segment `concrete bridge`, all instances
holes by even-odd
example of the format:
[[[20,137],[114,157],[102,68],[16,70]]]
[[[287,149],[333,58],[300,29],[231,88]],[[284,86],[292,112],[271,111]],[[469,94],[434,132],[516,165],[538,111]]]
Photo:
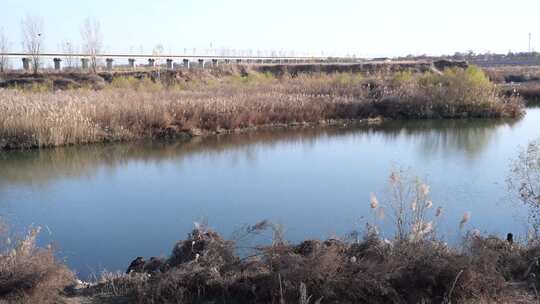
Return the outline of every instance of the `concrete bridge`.
[[[205,68],[216,67],[220,65],[237,64],[251,64],[255,65],[272,64],[295,64],[318,63],[357,63],[361,61],[360,59],[343,57],[316,57],[294,56],[279,57],[273,56],[228,56],[206,55],[162,55],[140,54],[99,54],[95,55],[80,53],[42,53],[38,54],[18,53],[0,53],[0,57],[17,58],[21,60],[23,69],[27,71],[31,69],[32,58],[36,57],[45,60],[51,60],[54,64],[54,69],[58,71],[62,70],[62,61],[68,58],[80,60],[80,69],[84,70],[89,69],[89,63],[92,58],[105,60],[105,70],[113,70],[117,62],[124,62],[122,66],[132,70],[138,67],[155,67],[158,63],[166,68],[171,70],[177,68]]]

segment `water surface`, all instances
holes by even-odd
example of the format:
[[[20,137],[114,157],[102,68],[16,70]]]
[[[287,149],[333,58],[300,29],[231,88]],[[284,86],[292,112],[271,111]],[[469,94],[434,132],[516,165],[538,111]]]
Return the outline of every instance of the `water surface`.
[[[370,218],[369,199],[371,192],[384,193],[390,171],[394,166],[410,167],[431,184],[434,204],[446,208],[440,228],[442,234],[449,238],[455,237],[459,220],[464,212],[469,211],[473,214],[468,229],[477,228],[485,232],[501,234],[511,231],[517,234],[524,233],[523,210],[508,202],[504,181],[508,174],[511,159],[516,157],[518,148],[540,134],[540,109],[530,109],[524,119],[512,122],[483,120],[393,122],[371,127],[288,130],[199,138],[187,143],[146,143],[85,146],[35,151],[0,153],[0,213],[18,228],[33,224],[45,227],[41,242],[54,241],[69,264],[84,277],[102,270],[124,270],[133,257],[168,255],[175,241],[183,238],[192,229],[194,221],[206,216],[211,226],[228,238],[239,225],[266,219],[285,225],[287,237],[293,241],[309,238],[324,238],[334,235],[343,235],[359,227],[362,218]]]

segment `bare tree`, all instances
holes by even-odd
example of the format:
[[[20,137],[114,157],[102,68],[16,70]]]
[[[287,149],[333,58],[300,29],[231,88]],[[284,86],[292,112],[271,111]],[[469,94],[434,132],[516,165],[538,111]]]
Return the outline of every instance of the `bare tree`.
[[[41,64],[39,55],[43,47],[43,21],[40,17],[32,16],[28,16],[22,21],[23,45],[23,49],[31,56],[33,73],[37,73]]]
[[[64,54],[68,55],[72,55],[76,52],[74,47],[72,43],[71,42],[66,40],[61,45],[62,50]],[[76,65],[76,61],[74,57],[72,56],[65,56],[64,60],[65,64],[66,67],[71,69],[75,67]]]
[[[162,44],[157,44],[154,48],[152,52],[153,55],[156,56],[155,61],[155,68],[157,72],[157,79],[160,79],[160,74],[161,66],[160,68],[161,62],[161,57],[160,57],[163,53],[164,52],[164,48]]]
[[[161,58],[160,56],[163,55],[164,51],[164,48],[162,44],[158,44],[153,48],[152,53],[152,55],[156,56],[156,65],[159,66]]]
[[[513,161],[510,174],[507,179],[508,188],[513,196],[528,207],[529,211],[529,220],[532,227],[536,233],[540,233],[540,140],[536,140],[530,142],[527,146],[521,150],[518,157]]]
[[[7,69],[8,63],[8,58],[6,55],[2,55],[6,53],[7,53],[9,49],[9,41],[7,37],[4,32],[3,28],[0,28],[0,73],[4,73]]]
[[[84,23],[81,29],[81,34],[83,42],[83,51],[90,55],[90,65],[93,72],[97,72],[97,55],[99,55],[102,50],[103,46],[103,41],[99,21],[93,19],[87,18]]]

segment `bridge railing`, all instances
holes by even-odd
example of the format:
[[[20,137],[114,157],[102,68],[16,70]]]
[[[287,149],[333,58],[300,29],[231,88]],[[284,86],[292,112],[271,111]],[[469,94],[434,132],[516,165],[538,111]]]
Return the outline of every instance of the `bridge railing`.
[[[75,65],[80,69],[84,70],[89,69],[90,60],[93,59],[100,61],[100,68],[107,70],[112,70],[116,67],[120,67],[128,69],[134,69],[144,67],[149,68],[153,68],[157,66],[162,66],[167,69],[186,68],[203,68],[216,67],[221,65],[238,64],[296,64],[319,63],[351,63],[360,62],[360,60],[355,58],[341,57],[322,57],[288,56],[279,57],[273,56],[246,56],[234,55],[230,56],[218,55],[193,55],[163,54],[159,55],[149,54],[99,54],[93,55],[81,53],[42,53],[38,54],[18,53],[0,53],[0,57],[20,59],[22,64],[22,69],[26,71],[30,71],[32,60],[37,59],[43,61],[52,59],[54,71],[62,71],[62,61],[69,60],[72,65],[72,59],[79,60],[80,64]],[[115,65],[115,61],[120,61],[123,60],[123,65]],[[139,64],[142,59],[143,65]]]

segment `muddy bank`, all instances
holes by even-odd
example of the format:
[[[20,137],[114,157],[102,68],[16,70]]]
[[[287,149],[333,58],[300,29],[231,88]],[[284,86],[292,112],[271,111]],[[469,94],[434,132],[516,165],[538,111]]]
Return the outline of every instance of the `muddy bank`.
[[[412,61],[390,62],[370,62],[354,64],[306,64],[284,65],[265,65],[257,66],[256,70],[264,73],[266,72],[275,75],[283,75],[288,74],[294,76],[299,74],[320,73],[357,73],[364,74],[389,73],[402,72],[406,71],[416,73],[422,73],[430,71],[441,71],[447,68],[468,68],[468,63],[461,61],[437,60],[439,61]]]
[[[109,83],[118,78],[129,78],[142,79],[146,78],[168,84],[180,81],[205,80],[234,75],[246,76],[251,72],[269,73],[275,76],[289,75],[294,77],[300,74],[306,74],[321,73],[325,74],[342,73],[374,74],[381,73],[391,73],[405,71],[420,73],[431,71],[441,71],[449,67],[467,68],[467,63],[463,61],[456,61],[440,60],[438,61],[371,62],[356,64],[278,64],[256,65],[223,65],[216,68],[183,70],[151,70],[100,72],[96,74],[77,72],[49,72],[36,74],[22,73],[7,73],[0,76],[0,88],[11,88],[15,87],[24,88],[35,86],[47,87],[57,90],[61,90],[81,88],[103,89]]]
[[[58,73],[42,73],[38,74],[10,73],[0,76],[0,88],[42,89],[63,90],[86,88],[97,90],[103,89],[115,79],[126,78],[143,79],[147,78],[155,82],[159,81],[165,83],[180,80],[185,81],[189,81],[194,78],[213,77],[219,77],[225,71],[204,72],[196,71],[192,72],[176,71],[135,71],[133,72],[100,72],[96,74],[76,72]],[[233,71],[227,72],[227,74],[232,75]]]
[[[55,73],[37,74],[9,73],[0,75],[0,88],[23,88],[21,89],[36,87],[66,90],[67,89],[74,89],[84,87],[95,89],[102,89],[106,85],[105,80],[102,76],[88,73],[78,73],[71,72],[67,73]]]
[[[161,128],[155,128],[151,130],[148,137],[139,138],[138,140],[157,140],[165,142],[169,141],[182,142],[187,142],[197,137],[206,137],[218,135],[235,134],[239,134],[251,132],[276,130],[285,129],[293,130],[298,129],[306,129],[332,127],[341,127],[345,128],[352,127],[379,125],[386,121],[390,121],[393,119],[378,116],[371,118],[345,119],[335,119],[323,120],[315,122],[296,122],[268,124],[243,128],[227,129],[222,128],[211,130],[197,128],[187,129],[183,129],[178,126],[169,126]],[[33,149],[42,148],[38,145],[26,144],[21,144],[21,142],[0,138],[0,151],[5,151],[27,149]],[[102,140],[103,143],[123,142],[125,140]]]

